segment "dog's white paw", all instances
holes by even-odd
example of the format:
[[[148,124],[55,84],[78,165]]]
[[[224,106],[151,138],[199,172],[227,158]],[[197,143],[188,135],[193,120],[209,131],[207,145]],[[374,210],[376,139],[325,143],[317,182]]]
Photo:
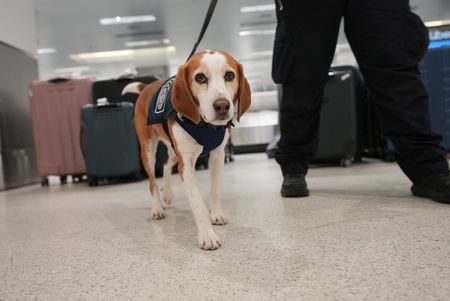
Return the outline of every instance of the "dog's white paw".
[[[160,208],[162,209],[152,209],[152,219],[155,220],[159,220],[165,218],[165,216],[164,209]]]
[[[210,215],[209,213],[211,223],[214,225],[225,225],[228,223],[228,219],[225,216],[222,211],[210,211]]]
[[[198,240],[200,248],[206,250],[213,250],[218,249],[221,245],[220,241],[218,237],[213,229],[209,229],[211,230],[200,230],[199,233]]]

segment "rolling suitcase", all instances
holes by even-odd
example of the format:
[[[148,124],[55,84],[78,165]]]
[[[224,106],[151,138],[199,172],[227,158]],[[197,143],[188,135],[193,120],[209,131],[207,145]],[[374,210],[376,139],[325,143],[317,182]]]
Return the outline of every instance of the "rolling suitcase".
[[[93,88],[92,90],[94,102],[96,105],[98,99],[106,98],[110,102],[122,102],[120,101],[129,102],[135,104],[139,95],[132,93],[128,93],[122,96],[122,91],[124,87],[130,83],[136,82],[140,82],[148,84],[158,79],[157,77],[150,75],[151,76],[129,77],[123,77],[116,79],[97,81],[93,84]],[[167,159],[167,154],[166,147],[163,143],[159,143],[157,153],[155,171],[155,177],[162,177],[163,173],[163,166]],[[147,175],[141,163],[141,175],[145,177]]]
[[[61,183],[66,184],[67,176],[72,175],[75,181],[81,179],[81,176],[85,174],[86,168],[79,142],[80,128],[81,122],[80,109],[84,105],[92,102],[92,86],[93,80],[89,79],[69,79],[59,78],[48,81],[35,81],[30,86],[30,100],[32,116],[32,120],[38,171],[42,179],[42,185],[48,185],[48,175],[60,176]]]
[[[359,130],[362,126],[359,121],[358,116],[359,112],[359,101],[356,88],[358,78],[355,75],[355,70],[349,68],[340,70],[331,70],[329,74],[329,78],[324,90],[324,94],[321,111],[318,149],[315,156],[310,160],[314,163],[337,161],[343,166],[347,167],[351,165],[353,161],[357,161],[361,159],[362,151],[362,146],[361,135]]]
[[[450,47],[432,48],[428,50],[420,66],[423,81],[429,96],[429,110],[433,132],[434,132],[443,136],[443,140],[441,144],[445,149],[450,150]]]
[[[92,95],[95,105],[98,99],[107,98],[109,102],[123,101],[132,102],[134,105],[137,99],[137,94],[126,94],[122,96],[122,91],[124,87],[130,83],[135,82],[140,82],[148,84],[158,79],[154,76],[142,76],[140,77],[124,77],[116,79],[97,81],[93,84]]]
[[[89,186],[97,186],[100,180],[110,180],[122,178],[133,179],[140,179],[140,159],[138,142],[134,126],[134,104],[126,102],[118,102],[116,103],[107,103],[103,105],[94,105],[90,104],[86,105],[82,108],[82,129],[81,142],[86,163]]]
[[[356,110],[357,146],[355,161],[359,161],[363,157],[379,158],[385,161],[391,162],[396,160],[397,153],[391,141],[386,138],[379,125],[376,117],[374,105],[371,99],[369,91],[368,91],[359,69],[353,66],[336,66],[331,68],[331,71],[338,71],[343,72],[348,71],[352,72],[355,95],[355,102],[354,106]],[[345,160],[341,162],[345,164]]]
[[[366,121],[367,114],[364,108],[365,94],[365,90],[364,83],[358,69],[352,66],[338,66],[330,69],[328,80],[324,88],[324,93],[321,110],[319,133],[319,144],[316,154],[311,160],[312,163],[328,163],[334,161],[338,162],[341,166],[346,167],[351,166],[352,162],[361,160],[363,151],[367,147],[369,143],[366,137],[368,125]],[[275,135],[267,147],[266,152],[269,158],[274,158],[278,149],[278,144],[280,139],[280,135]],[[282,88],[279,84],[278,89],[278,100],[280,103],[282,96]]]

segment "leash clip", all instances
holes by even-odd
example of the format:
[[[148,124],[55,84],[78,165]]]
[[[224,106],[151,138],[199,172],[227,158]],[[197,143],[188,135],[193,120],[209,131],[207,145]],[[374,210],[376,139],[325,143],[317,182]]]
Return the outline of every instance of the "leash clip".
[[[181,121],[185,121],[183,119],[183,115],[181,113],[177,112],[177,116]]]

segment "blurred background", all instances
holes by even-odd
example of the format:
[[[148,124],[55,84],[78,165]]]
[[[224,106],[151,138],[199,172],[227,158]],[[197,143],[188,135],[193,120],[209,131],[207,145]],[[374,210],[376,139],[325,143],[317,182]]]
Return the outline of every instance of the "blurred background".
[[[166,76],[175,73],[179,65],[184,62],[198,36],[209,2],[205,0],[94,0],[81,0],[77,1],[61,0],[33,0],[36,29],[36,49],[30,45],[30,52],[38,54],[39,75],[42,80],[64,74],[78,74],[105,78],[116,77],[131,71],[137,71],[144,74],[155,72]],[[270,76],[271,57],[276,23],[274,1],[266,0],[223,0],[218,2],[215,13],[199,49],[222,49],[229,52],[243,63],[253,91],[276,90]],[[424,21],[445,20],[450,18],[450,2],[445,0],[411,0],[411,6],[413,11],[421,16]],[[334,64],[354,64],[355,62],[346,39],[341,30]],[[135,20],[123,17],[143,17]]]

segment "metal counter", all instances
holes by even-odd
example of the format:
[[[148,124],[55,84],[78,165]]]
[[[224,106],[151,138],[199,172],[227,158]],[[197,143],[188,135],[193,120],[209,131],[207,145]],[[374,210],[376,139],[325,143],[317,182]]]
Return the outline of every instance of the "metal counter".
[[[29,101],[28,88],[29,84],[38,77],[37,63],[35,58],[29,54],[6,44],[0,42],[0,151],[0,190],[11,188],[33,183],[39,180],[36,168],[36,160],[34,150],[33,136]]]

